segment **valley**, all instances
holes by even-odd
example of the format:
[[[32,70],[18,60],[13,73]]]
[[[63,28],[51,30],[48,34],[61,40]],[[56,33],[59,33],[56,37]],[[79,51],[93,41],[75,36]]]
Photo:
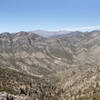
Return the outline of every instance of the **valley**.
[[[99,79],[100,73],[100,31],[96,30],[98,31],[84,32],[80,32],[78,31],[72,32],[65,34],[49,37],[43,37],[33,32],[25,32],[23,31],[15,33],[10,33],[6,32],[0,34],[0,93],[5,92],[12,95],[18,95],[20,99],[24,94],[25,98],[20,100],[27,100],[26,98],[30,98],[28,100],[82,100],[100,100],[98,99],[93,99],[96,94],[96,98],[99,98],[99,90],[100,77]],[[21,95],[21,93],[23,89],[23,93]],[[93,92],[94,90],[95,88],[95,93]],[[96,84],[98,84],[97,88]]]

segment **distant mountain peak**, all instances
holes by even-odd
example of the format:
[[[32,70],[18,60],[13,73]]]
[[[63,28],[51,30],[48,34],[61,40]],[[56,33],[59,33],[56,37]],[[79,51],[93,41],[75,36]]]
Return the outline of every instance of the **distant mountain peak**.
[[[64,30],[52,31],[50,31],[42,30],[39,29],[34,31],[33,32],[41,36],[46,37],[52,37],[56,35],[59,35],[66,34],[70,33],[70,31]]]

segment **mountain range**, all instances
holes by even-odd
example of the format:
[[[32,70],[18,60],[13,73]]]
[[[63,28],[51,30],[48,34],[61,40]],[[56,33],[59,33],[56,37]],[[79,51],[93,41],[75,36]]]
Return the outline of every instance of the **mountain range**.
[[[71,32],[71,31],[64,30],[54,31],[50,31],[42,30],[38,29],[40,30],[31,31],[34,33],[44,37],[52,37],[60,35],[67,34]]]
[[[23,89],[24,92],[29,95],[31,88],[34,90],[34,89],[38,92],[39,92],[37,97],[35,94],[31,97],[29,96],[30,98],[40,100],[38,99],[42,98],[42,100],[61,100],[59,99],[64,100],[68,99],[69,100],[73,98],[75,99],[76,98],[70,95],[77,93],[80,90],[84,92],[87,88],[88,90],[90,86],[100,82],[100,77],[99,79],[100,71],[100,31],[96,30],[91,32],[81,32],[77,31],[73,32],[62,31],[58,32],[50,32],[38,30],[37,31],[29,32],[25,32],[23,31],[11,34],[12,33],[7,32],[1,33],[0,36],[0,70],[2,70],[0,74],[1,83],[0,88],[1,86],[1,92],[4,91],[11,94],[20,94],[20,89]],[[5,82],[9,84],[8,87],[5,87]],[[10,84],[11,88],[8,88]],[[50,99],[46,99],[50,97],[51,95]],[[20,85],[23,84],[22,86]]]

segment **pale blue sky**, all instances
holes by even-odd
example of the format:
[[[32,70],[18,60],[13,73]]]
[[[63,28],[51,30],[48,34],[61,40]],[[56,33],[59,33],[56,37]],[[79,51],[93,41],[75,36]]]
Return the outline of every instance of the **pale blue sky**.
[[[49,30],[62,30],[60,29],[69,30],[85,30],[83,31],[91,30],[100,29],[100,0],[0,0],[0,32],[4,32],[6,31],[10,32],[25,31],[30,31],[38,29]]]

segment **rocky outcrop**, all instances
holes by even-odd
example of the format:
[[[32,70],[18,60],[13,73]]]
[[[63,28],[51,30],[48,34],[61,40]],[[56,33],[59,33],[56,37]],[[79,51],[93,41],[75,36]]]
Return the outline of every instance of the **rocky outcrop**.
[[[16,96],[11,94],[9,94],[5,92],[1,92],[0,95],[0,100],[33,100],[31,99],[27,96],[23,96],[25,95],[21,96],[17,95]]]

